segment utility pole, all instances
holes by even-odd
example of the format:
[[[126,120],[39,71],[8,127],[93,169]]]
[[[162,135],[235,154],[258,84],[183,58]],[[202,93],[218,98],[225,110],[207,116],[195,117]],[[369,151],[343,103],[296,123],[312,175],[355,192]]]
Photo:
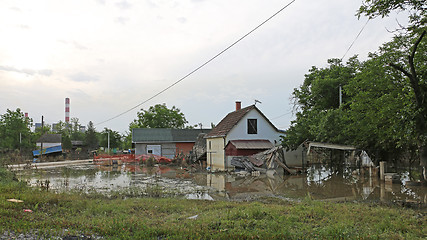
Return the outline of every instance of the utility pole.
[[[339,85],[339,107],[341,107],[342,103],[342,87],[343,86]]]
[[[108,137],[108,145],[107,150],[108,148],[107,152],[108,150],[108,154],[110,154],[110,131],[107,131]]]
[[[40,137],[41,141],[41,145],[40,156],[40,161],[41,163],[43,152],[43,138],[44,122],[44,116],[42,115],[41,130],[41,139]]]

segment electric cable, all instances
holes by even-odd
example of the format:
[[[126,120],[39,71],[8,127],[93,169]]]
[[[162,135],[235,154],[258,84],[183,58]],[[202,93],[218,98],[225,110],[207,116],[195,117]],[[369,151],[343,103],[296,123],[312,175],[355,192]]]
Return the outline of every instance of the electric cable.
[[[291,111],[288,112],[281,115],[270,119],[270,120],[274,120],[280,118],[289,114],[293,112]]]
[[[205,66],[231,48],[255,31],[270,20],[277,15],[297,0],[292,0],[291,2],[287,4],[271,16],[265,20],[260,24],[237,40],[220,52],[205,62],[195,69],[164,89],[152,96],[135,106],[123,112],[104,121],[94,124],[95,126],[98,125],[108,122],[121,116],[137,108],[165,92],[185,79]]]
[[[357,35],[356,37],[351,44],[345,53],[340,60],[342,61],[343,59],[352,47],[356,41],[363,31],[370,20],[370,18],[368,18],[368,19]]]

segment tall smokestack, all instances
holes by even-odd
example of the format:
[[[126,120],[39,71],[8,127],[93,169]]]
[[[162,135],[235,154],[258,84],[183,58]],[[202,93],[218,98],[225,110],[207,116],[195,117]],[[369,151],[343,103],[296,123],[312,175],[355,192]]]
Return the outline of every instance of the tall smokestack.
[[[65,122],[68,123],[69,123],[70,117],[70,100],[69,98],[65,98]]]
[[[239,101],[237,101],[235,102],[236,106],[236,111],[240,110],[241,108],[241,102]]]
[[[25,118],[28,118],[28,113],[27,112],[24,114]]]

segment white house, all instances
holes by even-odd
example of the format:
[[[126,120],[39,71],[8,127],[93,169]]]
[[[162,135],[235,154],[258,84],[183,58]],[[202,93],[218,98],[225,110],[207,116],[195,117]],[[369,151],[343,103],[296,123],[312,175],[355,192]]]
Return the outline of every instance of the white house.
[[[236,101],[236,110],[228,114],[210,133],[206,135],[207,153],[207,166],[211,167],[212,170],[225,170],[234,168],[230,163],[232,157],[237,155],[244,156],[251,155],[255,152],[259,152],[270,148],[279,143],[281,135],[284,135],[284,132],[277,129],[254,104],[244,108],[241,108],[241,103]]]

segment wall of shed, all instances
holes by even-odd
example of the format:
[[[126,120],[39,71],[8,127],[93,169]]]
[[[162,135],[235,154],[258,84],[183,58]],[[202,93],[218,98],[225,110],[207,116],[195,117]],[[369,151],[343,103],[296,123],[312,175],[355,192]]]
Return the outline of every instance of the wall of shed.
[[[176,153],[178,154],[182,152],[186,155],[189,154],[189,153],[192,149],[194,145],[195,144],[191,142],[188,142],[184,143],[176,143]]]
[[[307,155],[306,151],[301,144],[296,150],[292,150],[288,151],[284,150],[284,155],[286,163],[289,167],[298,167],[307,166]]]
[[[44,141],[43,145],[43,149],[56,146],[62,145],[61,142],[57,143],[45,143]],[[36,144],[37,147],[41,147],[41,143],[39,142],[37,143]]]
[[[153,142],[155,143],[135,143],[135,153],[136,155],[147,154],[147,145],[161,145],[161,155],[168,158],[172,159],[175,157],[176,153],[176,147],[175,143],[157,143]]]
[[[220,171],[226,170],[225,159],[225,154],[224,147],[225,149],[224,139],[221,137],[218,138],[208,138],[207,141],[207,166],[212,168],[210,169],[213,170],[222,170]]]

